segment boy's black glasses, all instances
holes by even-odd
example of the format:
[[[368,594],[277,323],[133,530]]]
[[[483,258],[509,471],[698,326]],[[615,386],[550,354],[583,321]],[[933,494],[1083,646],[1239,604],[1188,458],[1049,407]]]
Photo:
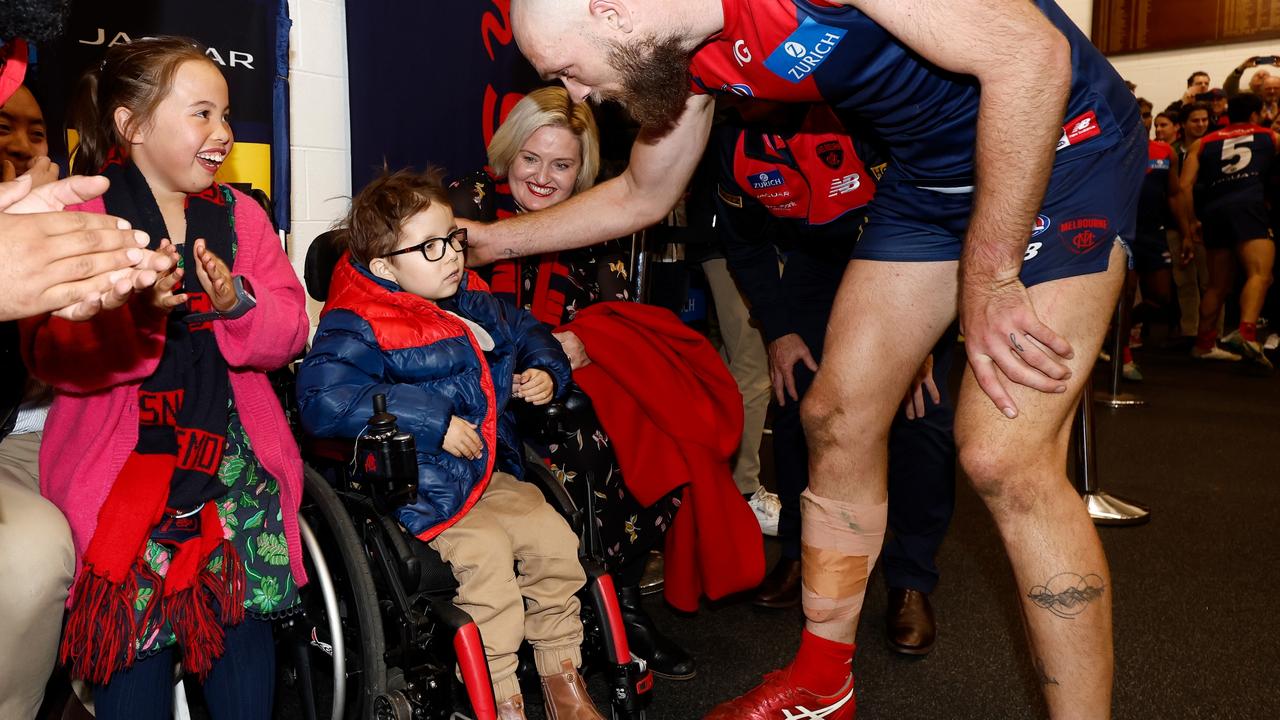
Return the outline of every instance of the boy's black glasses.
[[[446,245],[452,247],[456,252],[461,253],[468,249],[467,228],[457,228],[444,237],[430,238],[419,244],[383,255],[378,257],[385,258],[416,252],[420,252],[427,261],[432,262],[441,260],[444,255]]]

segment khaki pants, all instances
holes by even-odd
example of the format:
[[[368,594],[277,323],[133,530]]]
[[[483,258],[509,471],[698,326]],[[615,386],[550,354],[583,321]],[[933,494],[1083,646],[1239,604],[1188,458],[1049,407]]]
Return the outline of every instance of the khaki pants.
[[[0,444],[0,719],[33,719],[42,701],[44,690],[55,663],[66,602],[75,567],[75,555],[69,527],[61,511],[38,494],[38,455],[42,432],[6,436]]]
[[[585,583],[585,573],[578,559],[578,540],[564,519],[545,501],[539,489],[506,473],[495,472],[488,488],[471,511],[429,543],[450,566],[460,585],[453,603],[470,615],[480,629],[498,703],[520,692],[516,671],[518,663],[516,653],[523,639],[530,641],[539,673],[545,675],[562,672],[561,661],[567,659],[580,666],[583,631],[580,616],[580,603],[575,594]]]
[[[1198,332],[1200,299],[1209,282],[1206,253],[1201,249],[1193,260],[1185,266],[1181,266],[1178,260],[1181,253],[1181,234],[1174,230],[1166,230],[1167,243],[1173,260],[1172,273],[1176,288],[1180,314],[1180,331],[1182,336],[1195,337]],[[1218,332],[1221,334],[1221,318]]]
[[[742,396],[744,409],[744,424],[741,442],[733,462],[733,477],[739,491],[745,495],[753,494],[760,486],[760,467],[759,452],[772,389],[767,356],[762,334],[750,324],[750,315],[739,291],[728,270],[726,260],[721,258],[705,261],[702,266],[713,297],[727,364]]]

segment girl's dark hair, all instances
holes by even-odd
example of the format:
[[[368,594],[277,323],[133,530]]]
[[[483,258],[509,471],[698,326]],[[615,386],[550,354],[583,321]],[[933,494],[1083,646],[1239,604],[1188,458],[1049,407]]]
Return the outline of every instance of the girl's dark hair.
[[[119,146],[127,153],[129,145],[127,140],[137,128],[146,124],[169,92],[179,67],[187,61],[207,62],[217,67],[206,55],[204,46],[189,38],[161,35],[111,47],[98,67],[90,69],[82,77],[68,113],[67,126],[78,134],[78,143],[74,149],[71,169],[74,174],[96,174],[100,172],[111,148]],[[122,107],[131,112],[127,127],[118,128],[115,121],[115,110]]]
[[[344,238],[354,261],[366,267],[374,259],[395,250],[403,225],[415,215],[427,209],[434,203],[441,203],[448,208],[449,202],[442,179],[445,172],[434,167],[422,172],[407,169],[391,172],[384,168],[383,172],[358,193],[353,199],[348,215],[342,225],[346,230]]]
[[[1179,114],[1179,120],[1180,124],[1185,124],[1193,113],[1199,111],[1203,110],[1212,117],[1212,107],[1207,103],[1199,101],[1182,105]]]

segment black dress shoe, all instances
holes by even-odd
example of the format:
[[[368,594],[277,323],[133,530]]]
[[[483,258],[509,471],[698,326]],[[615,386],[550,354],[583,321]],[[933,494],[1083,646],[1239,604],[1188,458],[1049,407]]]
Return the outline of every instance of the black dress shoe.
[[[889,640],[892,648],[899,653],[911,655],[926,655],[931,651],[936,639],[936,625],[933,611],[927,594],[916,590],[895,588],[889,588],[888,605],[886,613],[886,622]]]
[[[781,557],[757,588],[752,600],[753,605],[769,608],[788,608],[797,606],[800,602],[801,574],[801,562],[797,560]]]
[[[690,680],[696,675],[696,664],[692,656],[672,640],[660,632],[641,604],[641,592],[638,586],[617,588],[620,607],[629,646],[632,653],[646,661],[650,670],[658,677],[670,680]]]

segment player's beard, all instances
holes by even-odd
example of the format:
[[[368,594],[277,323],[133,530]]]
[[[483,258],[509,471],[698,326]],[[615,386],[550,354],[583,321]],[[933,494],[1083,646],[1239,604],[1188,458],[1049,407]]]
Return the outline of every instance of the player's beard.
[[[609,64],[620,76],[621,91],[615,99],[623,105],[631,117],[643,126],[653,128],[664,128],[673,125],[683,112],[690,90],[688,69],[691,56],[674,37],[659,39],[650,36],[626,46],[614,40],[609,42]]]

